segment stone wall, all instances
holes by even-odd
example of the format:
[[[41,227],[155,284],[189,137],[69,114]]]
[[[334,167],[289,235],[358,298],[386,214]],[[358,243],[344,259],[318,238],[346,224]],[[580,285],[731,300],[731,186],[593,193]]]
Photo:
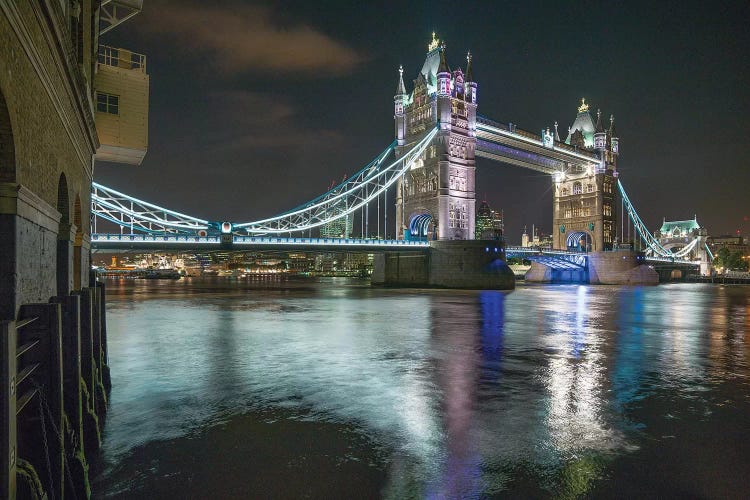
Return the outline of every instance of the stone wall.
[[[579,271],[563,270],[557,270],[533,261],[530,269],[524,279],[529,282],[552,283],[579,283],[604,284],[656,285],[659,281],[659,275],[655,270],[642,262],[636,253],[629,251],[618,251],[614,252],[591,252],[587,254],[588,262],[588,269]]]
[[[611,252],[594,252],[589,254],[589,278],[591,284],[620,284],[643,285],[655,285],[659,283],[658,273],[652,268],[642,262],[636,253],[629,251],[615,251]]]
[[[93,155],[98,144],[93,122],[91,83],[86,81],[74,54],[69,32],[69,14],[60,2],[11,1],[0,3],[0,59],[3,63],[0,73],[0,202],[0,237],[3,261],[0,265],[0,318],[13,319],[22,303],[45,301],[57,293],[57,251],[70,247],[70,254],[79,257],[74,262],[71,256],[60,283],[68,283],[68,288],[88,284],[89,253],[87,247],[89,228],[90,187],[92,179]],[[85,2],[86,11],[90,12],[91,2]]]

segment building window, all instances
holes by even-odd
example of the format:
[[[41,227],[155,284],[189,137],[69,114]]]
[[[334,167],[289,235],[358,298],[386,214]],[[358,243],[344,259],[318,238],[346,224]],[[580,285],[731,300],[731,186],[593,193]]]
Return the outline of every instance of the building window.
[[[592,193],[594,191],[594,187],[593,184],[589,184],[591,183],[587,184],[587,188],[586,189],[587,193]]]
[[[565,188],[562,188],[562,194],[563,196],[567,196],[569,193],[569,189],[567,187],[563,187]]]
[[[582,184],[579,182],[575,182],[573,185],[573,193],[574,195],[578,194],[582,194]]]
[[[97,111],[117,115],[119,115],[119,96],[103,93],[97,92]]]
[[[451,228],[455,228],[456,226],[456,209],[454,204],[450,204],[449,207],[449,227]]]
[[[603,191],[606,193],[612,193],[612,184],[610,181],[606,180],[605,181],[603,185]]]
[[[611,216],[612,214],[612,209],[611,205],[605,203],[603,206],[603,215],[606,216]]]

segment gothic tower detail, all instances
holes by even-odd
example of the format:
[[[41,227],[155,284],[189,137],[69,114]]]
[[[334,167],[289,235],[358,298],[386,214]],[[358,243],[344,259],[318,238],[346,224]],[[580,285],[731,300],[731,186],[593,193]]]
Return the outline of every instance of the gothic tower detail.
[[[464,240],[475,239],[475,165],[477,85],[473,75],[471,55],[467,56],[466,74],[459,67],[452,71],[447,63],[445,46],[433,33],[424,64],[413,84],[413,91],[407,95],[401,78],[395,98],[395,124],[398,156],[403,154],[436,126],[439,131],[422,156],[398,182],[396,200],[397,238],[402,239],[437,239]],[[399,115],[399,103],[403,103],[403,111]]]
[[[599,158],[597,163],[572,165],[564,172],[560,172],[554,177],[553,220],[554,235],[553,241],[554,249],[588,251],[599,251],[612,249],[616,242],[616,204],[617,161],[619,140],[616,136],[612,117],[608,131],[602,125],[601,112],[597,110],[597,120],[595,126],[588,112],[589,107],[583,99],[575,120],[570,129],[566,143],[577,148],[583,152],[595,153]]]

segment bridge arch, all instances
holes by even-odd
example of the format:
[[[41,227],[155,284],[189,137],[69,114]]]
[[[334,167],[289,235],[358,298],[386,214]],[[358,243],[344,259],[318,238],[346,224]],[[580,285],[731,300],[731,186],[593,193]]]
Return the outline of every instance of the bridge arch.
[[[565,235],[566,250],[588,252],[595,250],[594,245],[595,247],[593,236],[588,231],[580,230],[571,230]]]
[[[431,213],[426,210],[411,213],[409,220],[409,230],[411,239],[420,240],[427,240],[434,239],[435,235],[436,235],[434,219]]]

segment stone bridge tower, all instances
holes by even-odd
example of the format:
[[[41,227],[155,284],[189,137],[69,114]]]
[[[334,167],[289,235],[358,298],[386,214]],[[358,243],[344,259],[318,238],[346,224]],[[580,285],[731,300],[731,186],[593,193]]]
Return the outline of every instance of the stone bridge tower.
[[[606,131],[602,125],[601,112],[597,111],[597,121],[595,125],[589,113],[589,107],[583,98],[575,121],[569,129],[566,143],[582,151],[597,152],[599,157],[599,164],[594,167],[585,167],[581,165],[572,165],[566,172],[557,174],[554,179],[553,212],[553,248],[564,250],[599,251],[612,249],[616,239],[616,208],[617,159],[619,152],[619,141],[614,124],[614,117],[610,116],[610,126]]]
[[[471,55],[467,54],[466,74],[459,68],[451,71],[446,61],[445,44],[436,39],[434,32],[424,64],[416,79],[411,94],[407,93],[401,68],[394,104],[395,134],[398,142],[397,155],[404,154],[427,133],[437,126],[440,130],[422,156],[398,182],[396,205],[397,239],[416,239],[465,240],[474,239],[475,227],[475,165],[477,86],[472,73]]]

